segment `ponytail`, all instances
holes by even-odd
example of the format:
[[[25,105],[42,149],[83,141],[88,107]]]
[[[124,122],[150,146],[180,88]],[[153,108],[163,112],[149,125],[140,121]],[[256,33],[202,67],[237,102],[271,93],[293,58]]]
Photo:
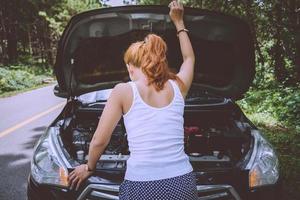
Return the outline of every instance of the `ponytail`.
[[[130,63],[137,67],[141,68],[142,72],[147,76],[148,80],[148,85],[153,85],[156,90],[159,91],[163,89],[165,82],[169,79],[177,80],[181,84],[182,82],[176,74],[170,71],[167,60],[166,56],[167,50],[167,46],[164,40],[159,36],[155,34],[148,34],[143,41],[139,41],[132,44],[130,46],[126,51],[124,55],[124,60],[125,64]]]

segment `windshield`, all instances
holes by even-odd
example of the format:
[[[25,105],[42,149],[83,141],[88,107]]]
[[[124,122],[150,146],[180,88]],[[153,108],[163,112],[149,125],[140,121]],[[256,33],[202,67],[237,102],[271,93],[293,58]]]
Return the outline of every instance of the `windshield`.
[[[101,102],[106,101],[109,97],[112,90],[113,89],[106,89],[104,90],[100,90],[92,92],[91,92],[78,96],[78,100],[83,104],[88,104],[96,102]]]

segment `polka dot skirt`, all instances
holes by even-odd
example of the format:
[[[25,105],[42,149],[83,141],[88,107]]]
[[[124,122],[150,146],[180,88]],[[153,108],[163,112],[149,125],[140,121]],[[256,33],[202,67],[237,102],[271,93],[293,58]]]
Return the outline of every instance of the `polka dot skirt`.
[[[170,178],[158,180],[150,181],[131,181],[126,179],[122,182],[120,186],[119,197],[120,200],[197,200],[196,178],[195,174],[192,170],[192,172],[182,175]]]

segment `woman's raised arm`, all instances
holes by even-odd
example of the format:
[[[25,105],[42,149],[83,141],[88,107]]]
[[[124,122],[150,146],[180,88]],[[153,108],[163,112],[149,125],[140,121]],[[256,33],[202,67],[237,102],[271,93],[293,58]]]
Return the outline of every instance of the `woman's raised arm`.
[[[184,97],[185,98],[192,83],[193,78],[194,74],[194,69],[195,57],[191,42],[187,33],[185,29],[183,18],[184,9],[182,4],[181,3],[176,1],[172,1],[169,5],[170,9],[170,13],[169,14],[176,28],[177,32],[180,31],[178,35],[181,50],[183,58],[183,62],[177,75],[182,81],[184,84],[184,86],[180,88],[182,93]]]

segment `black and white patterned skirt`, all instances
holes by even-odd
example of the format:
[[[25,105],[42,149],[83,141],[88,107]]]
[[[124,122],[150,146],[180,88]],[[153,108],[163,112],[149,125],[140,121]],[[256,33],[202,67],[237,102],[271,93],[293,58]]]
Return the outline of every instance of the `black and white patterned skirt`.
[[[196,180],[196,176],[193,171],[186,174],[170,178],[151,181],[131,181],[126,179],[122,182],[120,186],[119,197],[120,200],[196,200],[197,198]]]

